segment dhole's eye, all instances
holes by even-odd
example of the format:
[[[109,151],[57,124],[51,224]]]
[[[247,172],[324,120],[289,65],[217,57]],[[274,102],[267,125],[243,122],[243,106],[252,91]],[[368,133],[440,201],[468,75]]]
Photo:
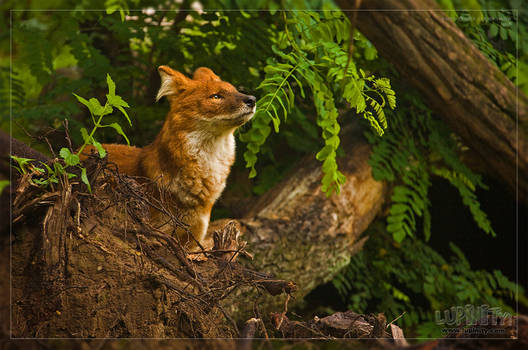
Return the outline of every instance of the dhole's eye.
[[[214,100],[221,99],[224,97],[222,95],[218,94],[214,94],[209,97],[212,99],[216,99]]]

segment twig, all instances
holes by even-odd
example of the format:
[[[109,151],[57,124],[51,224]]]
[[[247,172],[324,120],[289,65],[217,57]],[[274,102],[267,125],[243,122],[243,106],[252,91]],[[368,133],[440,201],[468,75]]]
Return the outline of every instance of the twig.
[[[393,320],[389,323],[387,324],[386,329],[390,328],[388,327],[390,326],[399,319],[407,312],[405,310],[403,313],[398,316]]]
[[[259,311],[257,303],[257,300],[255,300],[255,304],[254,306],[255,312],[257,316],[258,320],[260,320],[261,326],[262,326],[262,330],[264,334],[266,340],[269,340],[269,336],[266,328]],[[260,295],[259,296],[260,298]]]
[[[75,200],[77,203],[76,223],[77,225],[77,233],[80,234],[82,230],[81,227],[80,221],[80,217],[81,209],[80,202],[76,197]]]
[[[345,76],[348,69],[354,52],[353,37],[354,31],[356,27],[358,12],[360,11],[354,11],[352,17],[350,21],[350,30],[348,46],[348,53],[347,62],[344,70],[345,74]],[[361,4],[361,0],[355,0],[354,9],[359,9]]]
[[[281,315],[281,317],[276,327],[277,330],[279,330],[286,315],[288,308],[288,303],[290,299],[290,294],[288,294],[284,304],[284,309]]]
[[[23,216],[24,211],[29,208],[36,204],[53,204],[53,202],[48,202],[46,201],[59,196],[59,192],[53,192],[51,193],[45,193],[38,197],[31,200],[31,201],[27,202],[22,206],[20,208],[16,208],[13,212],[13,216],[16,217],[17,221]],[[13,224],[16,221],[14,220]]]
[[[69,148],[72,153],[73,153],[73,148],[71,139],[69,133],[69,124],[68,119],[64,119],[63,122],[64,129],[65,133],[65,137],[68,143]]]
[[[235,330],[237,335],[240,335],[240,332],[236,323],[233,319],[224,309],[219,303],[218,305],[217,305],[220,310],[223,314],[232,324]]]

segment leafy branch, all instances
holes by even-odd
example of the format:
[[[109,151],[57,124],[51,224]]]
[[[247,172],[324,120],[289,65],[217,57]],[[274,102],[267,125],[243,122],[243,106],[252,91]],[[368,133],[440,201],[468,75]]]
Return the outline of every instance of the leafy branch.
[[[322,190],[328,195],[339,193],[340,187],[345,181],[345,177],[338,169],[336,158],[340,142],[339,134],[340,128],[336,103],[343,99],[359,114],[369,121],[372,127],[381,137],[388,126],[384,111],[387,106],[393,110],[396,106],[395,94],[388,79],[365,75],[362,69],[358,71],[354,63],[349,60],[346,46],[350,25],[347,19],[340,13],[318,13],[306,11],[285,14],[285,29],[275,34],[272,48],[274,55],[268,59],[264,69],[265,78],[257,88],[264,93],[257,103],[257,111],[252,123],[251,129],[241,135],[240,139],[248,145],[244,157],[247,167],[251,169],[249,177],[255,177],[257,173],[255,168],[258,153],[271,132],[271,122],[275,133],[279,132],[281,120],[285,121],[295,104],[296,95],[305,100],[304,86],[308,86],[312,92],[312,101],[317,114],[316,123],[321,130],[324,144],[315,157],[322,162]],[[382,100],[381,104],[369,94],[374,94]]]

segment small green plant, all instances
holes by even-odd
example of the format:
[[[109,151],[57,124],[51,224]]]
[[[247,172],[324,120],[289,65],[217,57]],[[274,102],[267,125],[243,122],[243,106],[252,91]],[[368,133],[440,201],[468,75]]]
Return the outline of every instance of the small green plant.
[[[116,85],[107,73],[107,82],[108,88],[107,101],[103,107],[96,98],[91,98],[87,100],[77,94],[73,93],[77,100],[88,108],[94,125],[90,133],[84,128],[80,129],[84,142],[76,153],[65,147],[61,148],[59,154],[65,166],[58,162],[52,162],[52,167],[45,163],[41,162],[45,169],[37,167],[32,164],[33,159],[23,158],[12,156],[10,157],[18,164],[14,166],[20,173],[25,174],[29,172],[33,172],[37,175],[42,175],[46,174],[47,176],[38,176],[30,180],[36,185],[45,187],[52,183],[58,183],[58,177],[65,174],[69,179],[77,176],[67,170],[70,167],[77,167],[81,172],[81,181],[87,185],[89,191],[91,192],[91,186],[87,177],[86,168],[81,165],[80,155],[87,145],[93,145],[97,150],[100,157],[105,158],[106,152],[102,145],[94,137],[95,132],[101,128],[113,128],[118,134],[123,136],[128,144],[130,144],[127,136],[123,131],[121,126],[116,122],[109,124],[101,124],[104,117],[113,113],[113,108],[118,109],[123,115],[131,126],[131,121],[125,109],[129,107],[128,103],[123,100],[120,96],[115,94]]]
[[[75,177],[76,175],[67,171],[60,162],[52,162],[53,169],[48,164],[41,162],[39,163],[45,168],[41,168],[32,163],[36,160],[28,158],[18,157],[11,155],[11,159],[17,163],[12,166],[22,174],[33,174],[37,176],[29,178],[32,184],[39,186],[46,187],[51,184],[59,182],[58,176],[65,175],[69,178]],[[48,176],[43,176],[46,174]]]
[[[13,165],[18,172],[22,174],[27,174],[33,167],[32,163],[30,162],[34,161],[34,159],[19,157],[18,157],[11,155],[11,159],[13,159],[18,164],[14,165]]]
[[[81,154],[84,149],[87,145],[93,145],[97,150],[101,158],[105,158],[106,152],[100,143],[93,137],[97,129],[109,127],[115,129],[118,134],[124,137],[128,145],[130,144],[129,139],[123,131],[121,125],[115,122],[110,124],[102,124],[103,117],[113,113],[113,108],[117,108],[124,116],[130,125],[132,125],[129,116],[124,108],[129,108],[128,103],[124,101],[121,97],[115,94],[115,84],[108,73],[107,76],[107,82],[108,88],[107,101],[103,107],[95,97],[87,100],[76,94],[74,94],[78,101],[88,108],[94,125],[89,135],[85,128],[80,129],[84,142],[76,153],[77,154],[71,154],[68,149],[63,148],[61,150],[71,163],[70,165],[76,165],[79,161],[78,155]]]

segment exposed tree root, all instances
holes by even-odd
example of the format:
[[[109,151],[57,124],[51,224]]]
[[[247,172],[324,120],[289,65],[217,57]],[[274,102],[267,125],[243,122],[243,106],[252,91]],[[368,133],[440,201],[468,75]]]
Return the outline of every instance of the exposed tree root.
[[[13,245],[13,337],[239,337],[237,325],[219,303],[237,288],[257,288],[276,296],[295,292],[295,284],[241,266],[233,260],[236,256],[245,255],[245,242],[239,243],[237,226],[230,222],[215,233],[215,248],[201,252],[208,259],[199,262],[190,260],[184,246],[175,238],[162,232],[149,222],[151,208],[162,211],[174,228],[188,229],[176,211],[165,207],[162,193],[157,200],[145,193],[147,182],[141,184],[112,170],[101,161],[92,161],[89,166],[93,193],[88,193],[85,185],[61,177],[58,185],[46,192],[32,184],[30,175],[20,178],[13,209],[15,241]],[[41,225],[35,225],[30,219],[37,216],[43,217]]]

